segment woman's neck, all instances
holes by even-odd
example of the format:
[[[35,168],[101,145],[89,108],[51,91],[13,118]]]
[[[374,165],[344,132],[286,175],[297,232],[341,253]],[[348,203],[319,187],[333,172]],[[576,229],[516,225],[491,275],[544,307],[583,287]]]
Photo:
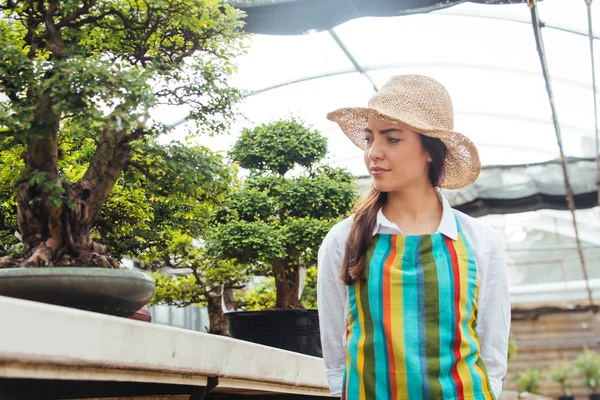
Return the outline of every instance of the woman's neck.
[[[441,220],[443,208],[440,202],[435,189],[428,182],[420,186],[397,192],[388,192],[387,201],[382,210],[387,219],[397,224],[404,234],[429,234],[434,233],[437,229]]]

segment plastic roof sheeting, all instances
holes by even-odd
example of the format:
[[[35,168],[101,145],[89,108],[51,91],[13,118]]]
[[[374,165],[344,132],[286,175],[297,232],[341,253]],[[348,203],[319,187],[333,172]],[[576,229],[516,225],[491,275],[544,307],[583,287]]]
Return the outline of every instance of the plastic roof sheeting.
[[[364,105],[374,93],[373,85],[380,87],[391,75],[409,73],[429,75],[441,81],[448,89],[454,102],[456,130],[463,132],[477,144],[484,165],[536,163],[558,158],[558,151],[550,110],[531,25],[527,4],[497,5],[465,3],[429,13],[393,17],[353,19],[332,29],[347,51],[343,51],[330,32],[285,36],[255,35],[247,56],[241,59],[235,84],[253,93],[240,108],[247,119],[234,129],[291,115],[304,119],[328,137],[331,162],[349,169],[357,175],[364,175],[361,152],[347,141],[336,125],[326,120],[325,113],[338,107]],[[566,155],[570,157],[594,157],[594,112],[588,37],[584,35],[545,27],[543,34]],[[547,0],[539,3],[540,15],[545,24],[585,33],[587,25],[585,1]],[[600,17],[596,3],[592,7],[596,25]],[[235,139],[226,142],[225,148]]]
[[[427,12],[453,6],[464,2],[464,0],[404,0],[400,2],[396,0],[355,0],[351,1],[347,0],[230,0],[229,3],[247,12],[246,25],[246,31],[264,34],[300,34],[312,30],[326,30],[355,18],[380,16],[396,16]],[[526,0],[474,0],[472,2],[498,5],[498,4],[521,3]]]

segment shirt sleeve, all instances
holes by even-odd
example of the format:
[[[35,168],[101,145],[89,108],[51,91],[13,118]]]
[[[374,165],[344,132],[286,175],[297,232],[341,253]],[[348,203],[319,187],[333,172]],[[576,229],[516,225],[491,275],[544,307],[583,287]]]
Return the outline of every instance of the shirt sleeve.
[[[341,396],[342,381],[345,364],[345,346],[344,342],[346,330],[346,321],[345,316],[347,293],[347,287],[340,278],[341,270],[347,235],[340,231],[341,226],[337,225],[328,233],[319,250],[318,262],[317,297],[322,350],[326,373],[330,389],[332,395]]]
[[[507,371],[508,355],[508,346],[510,330],[511,312],[505,251],[501,237],[496,231],[490,228],[491,244],[488,257],[483,258],[489,262],[484,268],[485,274],[480,285],[478,308],[478,321],[476,329],[480,340],[481,350],[481,357],[485,363],[492,390],[498,400],[502,391],[503,381]]]

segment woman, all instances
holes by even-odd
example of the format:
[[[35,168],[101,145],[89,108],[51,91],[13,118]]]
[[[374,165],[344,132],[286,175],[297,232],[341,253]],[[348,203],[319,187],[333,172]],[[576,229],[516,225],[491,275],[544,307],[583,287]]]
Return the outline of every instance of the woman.
[[[501,238],[492,228],[452,208],[436,188],[459,189],[474,182],[481,169],[477,150],[471,141],[461,134],[453,131],[453,111],[450,97],[443,86],[431,78],[415,75],[392,77],[369,102],[369,108],[346,108],[327,114],[330,120],[337,122],[352,142],[364,150],[364,160],[374,186],[358,203],[352,216],[333,227],[324,240],[319,252],[318,299],[323,355],[331,392],[348,400],[411,399],[498,399],[506,372],[510,316],[510,307],[504,250]]]

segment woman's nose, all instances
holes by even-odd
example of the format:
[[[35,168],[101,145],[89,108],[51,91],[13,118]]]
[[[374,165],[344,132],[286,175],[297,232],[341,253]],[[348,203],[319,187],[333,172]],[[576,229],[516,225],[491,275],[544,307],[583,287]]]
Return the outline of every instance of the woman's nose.
[[[383,158],[383,151],[381,141],[375,140],[374,139],[371,145],[367,150],[369,159],[374,160],[372,161],[378,160]]]

